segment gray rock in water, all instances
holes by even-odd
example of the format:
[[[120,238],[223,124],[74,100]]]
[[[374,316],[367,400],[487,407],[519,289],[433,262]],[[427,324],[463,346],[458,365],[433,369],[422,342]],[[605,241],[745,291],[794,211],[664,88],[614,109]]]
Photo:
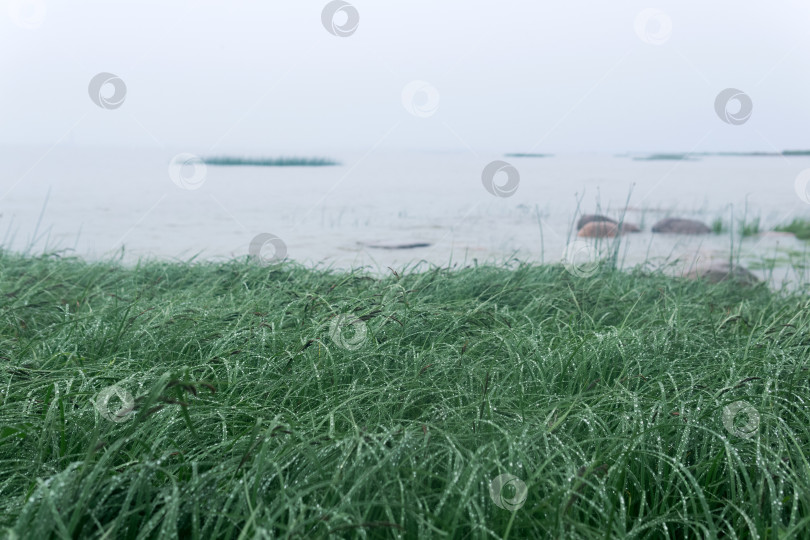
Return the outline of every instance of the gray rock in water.
[[[577,230],[580,231],[587,225],[594,222],[602,222],[616,224],[620,224],[615,220],[604,215],[592,214],[586,214],[581,216],[577,223]],[[640,230],[638,226],[630,223],[623,222],[620,227],[623,233],[634,232],[639,232]],[[593,236],[589,234],[579,235],[582,236]]]
[[[759,278],[744,267],[738,265],[733,266],[726,262],[717,262],[697,267],[690,270],[684,276],[695,280],[700,279],[705,280],[711,283],[718,283],[729,280],[745,285],[754,285],[760,282]]]
[[[700,221],[680,218],[666,218],[656,223],[652,228],[652,232],[659,233],[694,235],[711,233],[711,229],[706,225]]]
[[[433,243],[425,242],[418,242],[392,242],[372,243],[358,242],[359,244],[368,248],[393,250],[406,249],[412,249],[430,247]]]

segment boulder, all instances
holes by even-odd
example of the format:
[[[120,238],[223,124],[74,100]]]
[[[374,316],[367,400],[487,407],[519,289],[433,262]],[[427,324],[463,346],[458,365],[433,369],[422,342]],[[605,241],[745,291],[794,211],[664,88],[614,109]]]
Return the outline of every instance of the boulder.
[[[727,262],[715,262],[699,266],[692,269],[685,273],[685,277],[695,280],[700,279],[705,280],[711,283],[718,283],[729,280],[745,285],[754,285],[760,282],[759,278],[744,267],[737,265],[733,266]]]
[[[696,220],[677,218],[666,218],[656,223],[652,228],[652,232],[659,233],[695,235],[711,233],[711,229],[705,224]]]
[[[586,224],[593,222],[605,222],[617,224],[618,222],[604,215],[592,214],[586,214],[581,216],[577,223],[577,230],[581,230]]]
[[[593,214],[586,214],[581,216],[577,223],[577,231],[582,230],[587,224],[597,222],[605,222],[620,225],[622,230],[624,233],[635,232],[639,232],[640,228],[634,224],[624,222],[620,224],[615,220],[603,215]]]
[[[578,232],[577,236],[581,237],[600,238],[612,238],[617,236],[621,233],[619,227],[616,223],[605,221],[591,221],[593,222],[586,223]]]

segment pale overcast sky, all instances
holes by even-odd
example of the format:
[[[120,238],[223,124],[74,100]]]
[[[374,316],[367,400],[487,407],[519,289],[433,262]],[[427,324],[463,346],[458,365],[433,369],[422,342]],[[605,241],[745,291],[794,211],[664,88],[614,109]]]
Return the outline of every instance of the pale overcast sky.
[[[356,31],[345,38],[330,34],[322,23],[323,0],[255,1],[17,1],[5,0],[0,17],[0,144],[18,143],[177,147],[206,153],[252,151],[318,154],[338,149],[406,149],[568,153],[679,150],[775,150],[810,147],[810,35],[810,3],[805,0],[762,2],[675,0],[654,3],[631,1],[427,0],[351,1],[360,18]],[[726,88],[737,88],[752,98],[753,112],[740,126],[723,122],[715,111],[715,97]],[[94,104],[87,90],[92,78],[100,72],[113,73],[127,85],[122,106],[108,110]],[[403,90],[413,81],[426,81],[428,93],[417,93],[416,115],[403,106]],[[648,25],[639,25],[639,13],[653,13]]]

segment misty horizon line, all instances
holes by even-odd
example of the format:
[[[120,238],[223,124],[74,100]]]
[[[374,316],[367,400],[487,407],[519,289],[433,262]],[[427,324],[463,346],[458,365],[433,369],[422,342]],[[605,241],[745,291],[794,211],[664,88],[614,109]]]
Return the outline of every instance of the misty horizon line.
[[[32,142],[0,142],[0,149],[23,148],[62,148],[112,150],[178,150],[197,151],[202,156],[218,157],[244,153],[270,152],[274,155],[319,155],[332,153],[368,153],[370,148],[361,146],[353,147],[339,146],[304,148],[276,147],[257,145],[244,145],[218,149],[214,147],[203,151],[205,145],[195,144],[122,144],[82,143],[62,141],[54,143]],[[669,155],[724,156],[810,156],[810,142],[806,147],[794,146],[781,149],[743,148],[689,149],[667,148],[637,149],[594,149],[527,151],[519,149],[476,149],[476,153],[521,158],[542,158],[579,155],[600,155],[617,157],[654,154]],[[375,148],[373,154],[401,153],[444,154],[457,154],[472,153],[470,149],[462,147],[435,148],[399,146]]]

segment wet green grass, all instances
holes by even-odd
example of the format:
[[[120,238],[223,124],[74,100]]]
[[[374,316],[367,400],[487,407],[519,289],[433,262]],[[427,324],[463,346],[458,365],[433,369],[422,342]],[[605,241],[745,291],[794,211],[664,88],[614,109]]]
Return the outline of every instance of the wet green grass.
[[[133,268],[54,257],[23,257],[0,252],[0,531],[23,538],[285,538],[289,537],[454,538],[682,538],[687,537],[796,538],[810,526],[810,370],[810,313],[807,292],[773,292],[763,286],[709,285],[641,272],[600,271],[588,278],[576,278],[559,266],[510,265],[400,272],[383,278],[358,272],[331,272],[292,265],[145,263]],[[512,474],[526,484],[526,501],[513,512],[497,506],[490,494],[490,482],[500,474]],[[117,396],[101,407],[97,399],[113,386],[135,406],[130,414],[110,415],[122,406]],[[514,483],[501,495],[515,497]]]

